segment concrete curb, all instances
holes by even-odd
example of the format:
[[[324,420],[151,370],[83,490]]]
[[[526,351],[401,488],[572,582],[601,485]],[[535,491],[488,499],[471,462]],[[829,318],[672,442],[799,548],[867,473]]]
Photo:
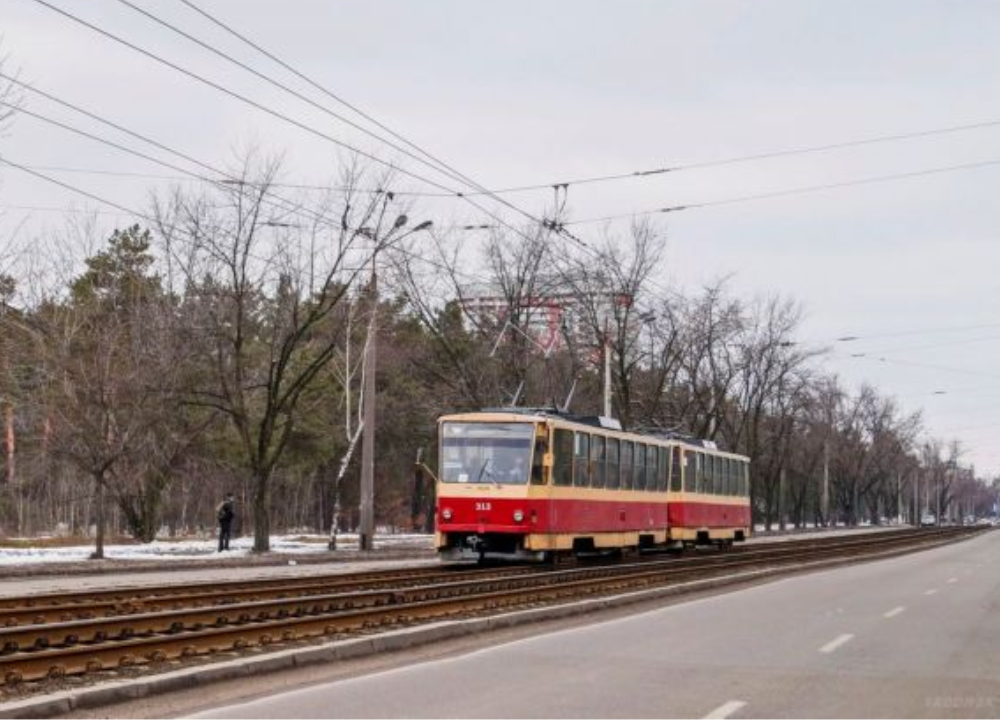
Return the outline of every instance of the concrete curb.
[[[98,686],[64,691],[34,698],[0,704],[0,718],[44,718],[67,715],[75,709],[93,708],[211,683],[320,663],[357,658],[384,652],[390,652],[493,630],[592,613],[602,610],[773,578],[856,563],[857,559],[839,558],[812,562],[788,567],[768,568],[617,595],[583,600],[561,605],[520,610],[491,617],[444,621],[310,647],[281,650],[258,657],[246,657],[209,665],[183,669],[139,679],[109,682]],[[949,540],[915,548],[899,548],[867,556],[862,561],[881,560],[953,543]]]

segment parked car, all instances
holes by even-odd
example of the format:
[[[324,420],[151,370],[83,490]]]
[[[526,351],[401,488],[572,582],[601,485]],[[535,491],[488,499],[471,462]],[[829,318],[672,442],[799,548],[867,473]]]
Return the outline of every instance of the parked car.
[[[932,513],[924,513],[921,517],[920,524],[924,527],[937,525],[937,520],[936,516]]]

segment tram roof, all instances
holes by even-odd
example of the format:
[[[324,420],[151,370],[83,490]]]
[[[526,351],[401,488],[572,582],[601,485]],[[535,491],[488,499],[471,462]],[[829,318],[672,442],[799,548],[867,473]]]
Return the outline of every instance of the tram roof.
[[[601,416],[573,414],[554,407],[493,407],[480,410],[441,416],[441,420],[470,420],[489,421],[507,419],[512,415],[520,416],[525,422],[537,420],[556,419],[569,423],[602,429],[628,435],[639,436],[662,441],[670,441],[694,447],[748,460],[746,456],[718,448],[714,442],[664,428],[644,427],[625,430],[617,419]]]

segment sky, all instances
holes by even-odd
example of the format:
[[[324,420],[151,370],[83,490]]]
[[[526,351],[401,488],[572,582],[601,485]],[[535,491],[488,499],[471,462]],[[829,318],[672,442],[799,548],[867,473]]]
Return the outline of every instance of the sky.
[[[821,364],[851,387],[873,383],[909,411],[922,410],[929,435],[963,442],[963,461],[990,475],[1000,472],[1000,275],[1000,204],[995,197],[1000,168],[1000,5],[986,0],[838,0],[684,0],[507,0],[500,2],[369,0],[191,0],[365,112],[487,187],[498,188],[705,163],[978,124],[962,131],[694,168],[609,182],[568,186],[569,219],[588,219],[687,204],[689,209],[655,217],[667,228],[668,248],[660,285],[693,291],[726,276],[733,293],[748,298],[777,294],[798,300],[804,308],[802,342],[832,349]],[[249,143],[284,155],[284,180],[302,183],[328,182],[348,152],[84,28],[35,0],[6,0],[0,10],[1,49],[34,87],[96,112],[212,165],[225,166]],[[329,135],[417,173],[433,174],[397,152],[235,68],[116,0],[44,1]],[[150,195],[171,181],[64,170],[177,174],[21,115],[0,138],[0,156],[44,172],[128,208],[147,209]],[[0,167],[0,246],[64,223],[60,209],[103,209],[100,223],[121,224],[126,215],[9,167]],[[130,0],[137,6],[305,92],[313,92],[177,0]],[[412,213],[440,224],[490,222],[474,208],[456,199],[419,200]],[[47,100],[29,95],[25,108],[109,137],[115,134]],[[552,189],[504,196],[527,212],[539,214],[554,201]],[[911,173],[913,177],[737,202],[732,199]],[[628,229],[627,219],[572,226],[584,240]],[[428,190],[419,180],[402,178],[403,189]]]

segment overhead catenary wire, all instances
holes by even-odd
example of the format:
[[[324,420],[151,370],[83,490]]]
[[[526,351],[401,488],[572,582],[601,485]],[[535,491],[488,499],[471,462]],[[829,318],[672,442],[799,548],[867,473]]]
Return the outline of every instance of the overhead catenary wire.
[[[215,25],[269,59],[327,97],[355,113],[391,136],[455,175],[474,188],[474,193],[462,193],[466,197],[470,194],[485,195],[535,222],[539,220],[507,201],[454,167],[392,129],[358,107],[305,74],[273,53],[234,29],[230,25],[204,10],[190,0],[181,0],[182,3]]]
[[[28,89],[52,101],[70,108],[84,115],[220,175],[224,180],[214,180],[200,176],[182,167],[89,132],[23,108],[19,112],[38,120],[156,164],[190,175],[194,180],[204,180],[222,188],[228,188],[230,183],[243,181],[221,170],[146,136],[142,135],[78,106],[66,102],[35,87],[24,86]],[[10,166],[75,193],[82,195],[105,205],[155,224],[155,218],[46,175],[24,164],[7,161]],[[304,215],[307,220],[332,227],[338,225],[332,219],[325,218],[306,208],[296,205],[281,197],[265,193],[262,202],[280,211]],[[484,278],[449,269],[458,277],[465,277],[479,281]],[[441,270],[449,268],[424,257],[419,258]],[[60,210],[57,208],[41,208],[25,206],[26,210]],[[416,254],[396,248],[395,250],[412,257]],[[72,212],[87,213],[82,210],[72,210]],[[0,100],[0,106],[9,105]],[[458,226],[465,228],[472,226]]]
[[[280,120],[351,153],[443,191],[451,191],[448,187],[428,178],[386,161],[279,111],[269,107],[189,69],[183,67],[161,56],[54,5],[46,0],[32,0],[56,13],[179,73]]]
[[[153,222],[152,218],[144,213],[125,206],[59,180],[33,170],[12,160],[5,156],[0,156],[0,162],[37,178],[58,186],[76,194],[86,197],[94,201],[117,209],[122,212],[145,220],[149,222]]]
[[[473,179],[423,149],[310,78],[242,34],[235,31],[226,23],[187,0],[181,0],[191,9],[273,61],[327,96],[351,110],[431,160],[437,166],[445,168],[453,179],[458,178],[476,190],[475,194],[488,197],[521,215],[531,222],[555,232],[578,245],[592,250],[584,241],[570,232],[560,223],[539,218],[497,195]],[[510,225],[468,197],[469,192],[449,191],[455,196],[463,199],[508,229],[527,238],[519,229]],[[154,20],[217,54],[220,53],[172,25],[147,12],[139,10],[126,0],[118,0]],[[258,77],[266,77],[243,63],[224,55],[228,59]],[[384,138],[380,138],[369,131],[361,130],[385,143]],[[325,109],[339,119],[343,120],[342,116]],[[301,94],[288,90],[301,98]],[[307,99],[310,104],[321,107]],[[360,127],[352,122],[352,127]],[[41,3],[45,0],[34,0]]]
[[[0,78],[7,78],[22,85],[25,89],[148,144],[183,159],[223,178],[218,180],[202,176],[184,168],[134,149],[32,111],[20,110],[28,116],[124,152],[187,175],[192,179],[208,182],[219,187],[227,187],[233,183],[244,183],[240,179],[220,169],[77,105],[66,101],[40,89],[7,77],[0,71]],[[336,223],[273,193],[267,193],[263,202],[281,211],[304,215],[307,220],[333,227]],[[109,206],[122,209],[118,204],[49,177],[19,162],[16,167],[38,177]],[[482,282],[482,277],[455,270],[424,257],[419,258],[438,269],[448,270],[457,276]],[[126,208],[127,213],[148,221],[153,220],[149,216]],[[478,226],[463,225],[458,228],[473,229]],[[397,248],[395,250],[413,257],[415,255]]]
[[[1000,118],[919,131],[892,134],[839,142],[792,148],[712,160],[684,163],[656,168],[582,177],[565,180],[497,188],[490,192],[497,194],[504,194],[551,189],[650,177],[691,170],[706,169],[792,156],[821,153],[835,150],[964,132],[995,127],[1000,127]]]
[[[78,113],[95,121],[201,168],[219,177],[215,178],[198,174],[186,168],[76,127],[25,108],[17,108],[20,113],[56,127],[182,174],[176,178],[206,182],[220,188],[228,187],[234,184],[256,185],[221,169],[107,118],[76,104],[64,100],[35,86],[29,85],[0,72],[0,79],[5,79],[17,84],[25,90]],[[312,210],[273,192],[270,183],[262,201],[267,205],[278,210],[301,215],[306,218],[330,226],[337,225],[331,220],[324,217]],[[475,229],[485,226],[458,225],[451,229]],[[44,170],[21,163],[20,167],[37,171]],[[11,106],[4,101],[0,101],[0,106]]]
[[[886,364],[917,368],[935,370],[945,372],[991,378],[993,379],[1000,380],[1000,374],[928,363],[916,362],[871,355],[845,355],[841,353],[834,354],[851,359],[857,359]]]
[[[220,179],[205,178],[183,167],[111,140],[24,108],[20,108],[18,112],[53,126],[172,170],[190,175],[195,179],[202,179],[220,188],[239,183],[246,184],[243,180],[144,135],[140,134],[78,106],[66,102],[50,94],[33,87],[25,86],[29,90],[130,136],[218,175]],[[263,188],[264,192],[263,203],[286,212],[309,213],[306,209]],[[29,166],[21,165],[20,169],[29,170]],[[0,107],[8,104],[0,100]],[[7,77],[0,73],[0,78]],[[319,217],[314,214],[313,219]]]
[[[807,194],[862,185],[881,183],[926,176],[981,168],[1000,165],[1000,158],[981,161],[944,166],[913,171],[860,178],[839,182],[800,187],[763,193],[752,194],[723,199],[689,203],[653,209],[575,220],[567,220],[562,224],[571,225],[592,224],[659,214],[673,213],[682,211],[764,200],[803,194]]]
[[[465,179],[435,161],[430,161],[387,139],[306,96],[294,89],[217,48],[205,41],[127,0],[118,0],[118,2],[158,24],[185,38],[191,42],[262,80],[318,110],[380,142],[426,167],[442,173],[453,181],[463,182]]]
[[[378,157],[347,144],[320,130],[265,105],[166,59],[52,4],[46,0],[32,0],[36,3],[64,17],[186,76],[285,122],[314,136],[332,143],[339,147],[378,164],[384,165],[397,172],[461,198],[511,231],[524,235],[524,233],[461,192],[413,172],[386,162]],[[519,213],[540,226],[549,227],[545,221],[530,214],[502,198],[495,198],[498,202]],[[583,241],[552,223],[550,228],[570,238],[580,245],[587,245]]]
[[[870,333],[843,334],[829,340],[826,342],[849,343],[877,339],[938,334],[1000,328],[1000,323],[980,323],[982,324],[962,325],[917,329],[881,331]]]

